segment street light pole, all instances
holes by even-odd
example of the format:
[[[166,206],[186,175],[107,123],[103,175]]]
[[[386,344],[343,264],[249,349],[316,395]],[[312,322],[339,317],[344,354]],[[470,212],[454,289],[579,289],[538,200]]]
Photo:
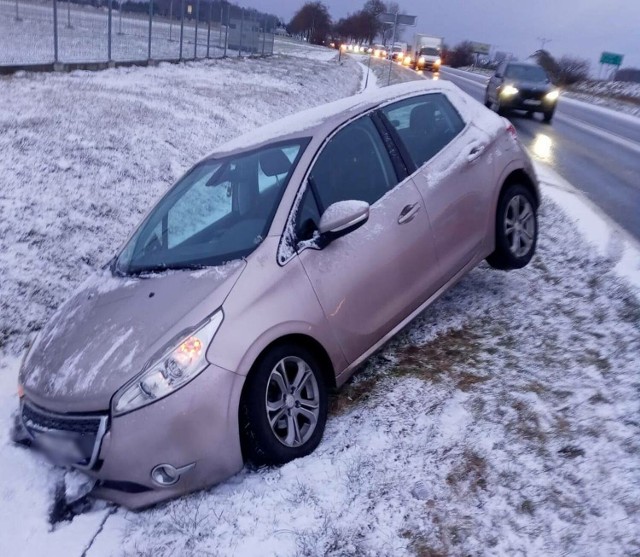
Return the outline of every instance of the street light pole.
[[[393,27],[393,29],[391,47],[391,53],[389,61],[389,65],[388,80],[387,85],[389,85],[390,84],[391,74],[393,62],[393,48],[395,41],[397,24],[398,16],[398,12],[396,12]]]

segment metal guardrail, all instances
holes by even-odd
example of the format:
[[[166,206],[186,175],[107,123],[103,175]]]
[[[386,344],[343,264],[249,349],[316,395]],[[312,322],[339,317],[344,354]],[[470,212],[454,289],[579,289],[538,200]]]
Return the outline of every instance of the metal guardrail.
[[[227,56],[273,55],[274,34],[265,29],[266,23],[257,16],[257,12],[217,1],[197,0],[150,0],[145,3],[120,0],[91,0],[102,5],[56,0],[0,0],[0,68],[41,65],[66,66],[130,63],[140,63],[152,61],[174,61],[190,59],[219,58]]]

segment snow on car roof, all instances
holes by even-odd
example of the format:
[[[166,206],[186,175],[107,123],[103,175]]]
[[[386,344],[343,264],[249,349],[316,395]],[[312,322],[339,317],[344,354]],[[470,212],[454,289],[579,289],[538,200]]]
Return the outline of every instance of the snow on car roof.
[[[219,146],[210,156],[218,156],[259,146],[268,142],[291,138],[315,135],[322,132],[328,132],[325,127],[334,128],[344,121],[379,104],[414,94],[430,91],[460,92],[458,88],[449,82],[425,80],[418,80],[376,89],[368,90],[362,93],[287,116],[236,138]]]

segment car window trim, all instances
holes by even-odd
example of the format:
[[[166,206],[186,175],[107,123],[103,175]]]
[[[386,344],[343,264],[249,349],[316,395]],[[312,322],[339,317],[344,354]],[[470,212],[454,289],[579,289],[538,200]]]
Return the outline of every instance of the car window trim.
[[[402,142],[397,130],[393,127],[381,110],[377,109],[372,115],[372,119],[385,146],[396,171],[396,176],[398,180],[396,186],[401,183],[410,175],[415,171],[415,165],[409,156],[405,146]],[[392,141],[391,147],[387,142]]]

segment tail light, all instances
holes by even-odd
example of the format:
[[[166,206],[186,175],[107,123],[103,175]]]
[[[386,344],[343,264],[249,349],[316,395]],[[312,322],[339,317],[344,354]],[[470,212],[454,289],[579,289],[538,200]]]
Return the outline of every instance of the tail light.
[[[514,140],[517,140],[517,132],[515,128],[512,123],[505,119],[506,126],[506,130]]]

